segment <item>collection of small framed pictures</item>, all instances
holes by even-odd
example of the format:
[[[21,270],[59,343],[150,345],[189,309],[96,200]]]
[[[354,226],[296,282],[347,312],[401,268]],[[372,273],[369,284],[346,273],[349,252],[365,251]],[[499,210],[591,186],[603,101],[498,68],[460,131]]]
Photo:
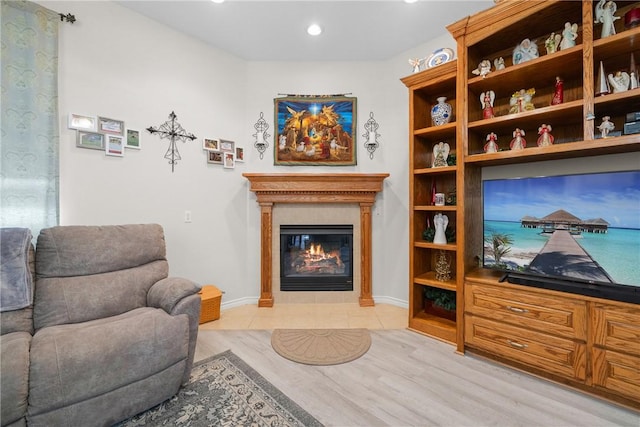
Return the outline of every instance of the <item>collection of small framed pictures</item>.
[[[70,113],[68,117],[68,128],[76,130],[76,145],[77,147],[104,151],[106,155],[123,157],[125,148],[134,149],[141,149],[140,130],[126,129],[124,121],[112,119],[100,116],[93,116],[80,114]]]
[[[203,141],[203,148],[207,154],[207,163],[216,164],[221,164],[225,168],[235,168],[236,162],[244,162],[244,148],[240,147],[236,147],[235,143],[236,142],[222,139],[215,139],[205,138]]]

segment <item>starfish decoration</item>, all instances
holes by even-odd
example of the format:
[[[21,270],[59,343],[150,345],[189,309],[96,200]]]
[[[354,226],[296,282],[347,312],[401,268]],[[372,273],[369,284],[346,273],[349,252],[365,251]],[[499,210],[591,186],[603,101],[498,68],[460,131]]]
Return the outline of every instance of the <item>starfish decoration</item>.
[[[172,111],[169,116],[169,120],[158,127],[148,127],[146,130],[152,134],[159,134],[161,139],[165,138],[170,140],[170,145],[164,157],[164,158],[169,160],[169,164],[171,164],[172,172],[174,172],[174,167],[181,158],[177,148],[176,143],[178,141],[186,142],[186,140],[195,140],[196,136],[191,133],[187,133],[185,129],[176,121],[177,117],[175,113]]]

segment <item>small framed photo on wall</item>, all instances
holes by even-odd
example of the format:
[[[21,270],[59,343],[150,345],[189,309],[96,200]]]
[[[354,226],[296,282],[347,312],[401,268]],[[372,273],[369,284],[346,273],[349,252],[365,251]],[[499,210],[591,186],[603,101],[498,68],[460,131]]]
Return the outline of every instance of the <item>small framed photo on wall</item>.
[[[231,152],[223,152],[223,157],[224,155],[223,162],[224,162],[222,167],[231,169],[235,168],[235,153]]]
[[[236,154],[235,153],[235,142],[227,140],[220,139],[219,141],[220,145],[220,151],[232,153]]]
[[[206,150],[215,151],[219,151],[220,149],[219,140],[215,139],[211,139],[205,138],[203,141],[203,149]]]
[[[99,133],[94,132],[90,132],[78,130],[76,137],[76,147],[91,149],[100,150],[105,150],[104,135]]]
[[[238,162],[244,162],[244,148],[242,147],[236,147],[235,157],[235,161]]]
[[[68,128],[77,130],[86,131],[90,131],[95,132],[97,129],[97,118],[94,116],[83,115],[81,114],[70,113],[68,117]]]
[[[141,147],[140,135],[140,131],[131,129],[127,129],[126,132],[126,143],[125,147],[127,148],[136,149],[140,149]]]
[[[111,119],[103,117],[98,117],[98,131],[105,134],[124,136],[124,131],[125,129],[123,121]]]
[[[124,137],[120,136],[112,135],[105,135],[106,140],[105,145],[105,151],[106,155],[113,156],[117,156],[122,157],[124,154]]]
[[[207,159],[207,163],[216,164],[223,164],[223,153],[218,151],[208,151],[207,153],[208,157]]]

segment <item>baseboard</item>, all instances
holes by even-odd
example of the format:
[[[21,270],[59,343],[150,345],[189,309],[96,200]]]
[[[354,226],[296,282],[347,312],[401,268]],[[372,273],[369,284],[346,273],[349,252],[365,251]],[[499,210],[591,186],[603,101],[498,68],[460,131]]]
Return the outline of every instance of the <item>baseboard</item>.
[[[408,302],[397,298],[386,296],[375,296],[374,294],[373,298],[376,304],[380,303],[385,304],[393,305],[401,308],[408,309]]]

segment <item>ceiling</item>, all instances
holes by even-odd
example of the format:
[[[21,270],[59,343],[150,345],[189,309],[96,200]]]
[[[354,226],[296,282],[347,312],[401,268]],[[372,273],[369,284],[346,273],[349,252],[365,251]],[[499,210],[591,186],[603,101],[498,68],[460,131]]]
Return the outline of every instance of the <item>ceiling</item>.
[[[157,0],[127,1],[116,1],[123,6],[248,61],[375,61],[388,59],[446,33],[446,26],[463,18],[493,6],[493,0],[421,0],[409,5],[402,0],[281,0],[276,1],[228,0],[221,4],[214,3],[210,0],[177,1]],[[314,22],[320,24],[324,31],[320,36],[312,37],[306,33],[307,26]]]

